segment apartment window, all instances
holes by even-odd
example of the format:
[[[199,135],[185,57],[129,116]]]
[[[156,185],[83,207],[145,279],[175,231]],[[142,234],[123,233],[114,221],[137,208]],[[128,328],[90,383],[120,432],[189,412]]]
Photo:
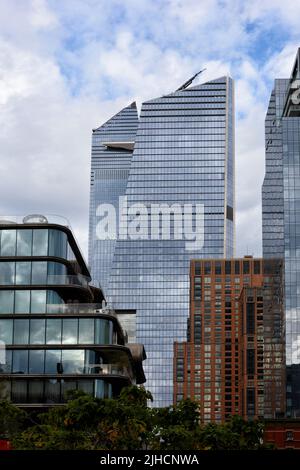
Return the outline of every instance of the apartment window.
[[[254,274],[260,274],[261,272],[260,265],[260,261],[254,261]]]
[[[239,261],[235,261],[235,274],[240,274],[240,263]]]
[[[246,309],[246,333],[251,335],[255,333],[255,314],[254,303],[247,302]]]
[[[231,261],[225,261],[225,274],[231,274]],[[226,281],[227,283],[227,280]]]
[[[249,274],[250,270],[250,265],[249,261],[243,261],[243,274]]]
[[[247,374],[250,375],[254,375],[255,373],[255,350],[253,349],[247,349]]]
[[[215,273],[216,275],[220,275],[221,273],[221,262],[215,262]]]
[[[204,273],[208,275],[209,274],[211,274],[211,263],[209,262],[205,262],[204,265]]]

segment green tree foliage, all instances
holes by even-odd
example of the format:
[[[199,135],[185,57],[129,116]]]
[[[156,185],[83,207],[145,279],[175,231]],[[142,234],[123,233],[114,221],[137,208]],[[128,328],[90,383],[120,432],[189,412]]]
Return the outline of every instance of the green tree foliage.
[[[37,423],[28,422],[24,430],[24,414],[14,406],[2,401],[0,405],[0,421],[3,428],[11,439],[15,449],[72,450],[76,449],[89,450],[136,450],[141,449],[164,450],[193,450],[256,449],[261,447],[263,428],[262,423],[253,421],[246,422],[238,416],[232,417],[231,421],[220,425],[214,424],[200,425],[198,404],[189,400],[183,400],[175,406],[158,409],[148,407],[147,402],[152,399],[151,394],[142,388],[132,386],[122,390],[118,399],[98,399],[79,391],[70,393],[68,401],[65,405],[52,408],[46,413],[39,415]],[[4,416],[10,416],[9,419],[4,420]]]

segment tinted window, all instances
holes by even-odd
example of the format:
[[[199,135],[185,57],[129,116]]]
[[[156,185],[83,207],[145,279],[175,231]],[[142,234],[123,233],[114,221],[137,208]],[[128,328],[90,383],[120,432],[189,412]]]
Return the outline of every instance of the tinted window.
[[[8,291],[0,291],[0,314],[3,313],[13,313],[14,309],[14,291],[10,290],[6,290]]]
[[[32,230],[22,229],[24,230],[18,230],[17,233],[17,256],[31,256],[32,238]]]
[[[11,285],[15,284],[15,263],[13,262],[0,262],[0,283],[6,285]]]
[[[31,283],[31,263],[26,261],[24,262],[17,262],[16,265],[16,284],[25,284],[30,285]]]
[[[12,344],[12,337],[13,325],[13,321],[11,320],[7,320],[2,319],[4,320],[0,320],[0,341],[2,341],[7,344]]]
[[[63,344],[77,344],[78,340],[77,335],[78,337],[78,320],[76,319],[64,319],[63,322],[63,341],[62,339]]]
[[[30,311],[30,291],[20,290],[16,290],[15,293],[15,313],[21,313],[19,314],[25,313],[29,313]]]
[[[36,229],[34,230],[33,231],[33,251],[32,249],[33,256],[47,256],[48,252],[48,230],[42,229]]]
[[[45,313],[46,309],[46,296],[47,292],[43,290],[34,290],[32,291],[31,292],[31,312],[34,313]]]
[[[79,343],[84,344],[90,344],[94,343],[94,320],[92,319],[79,319]]]
[[[26,350],[17,350],[13,351],[13,373],[28,373],[28,351]]]
[[[32,283],[35,284],[46,284],[47,282],[47,262],[38,262],[36,261],[32,263]]]
[[[56,374],[57,372],[57,364],[61,364],[61,351],[59,350],[47,350],[46,352],[45,365],[45,373],[52,374]]]
[[[30,351],[29,352],[29,373],[36,374],[43,374],[44,372],[44,357],[45,351],[41,350],[32,350]]]
[[[16,250],[16,230],[2,230],[1,233],[1,256],[15,256]]]
[[[60,319],[47,319],[46,334],[46,343],[49,344],[60,344],[61,342],[61,323],[62,323]]]
[[[113,341],[113,325],[111,321],[103,319],[96,319],[96,323],[95,342],[97,344],[111,344]]]
[[[72,374],[83,373],[84,361],[84,351],[82,350],[63,350],[62,353],[62,357],[63,373],[68,374]]]
[[[29,336],[29,320],[24,319],[16,320],[14,322],[14,344],[28,344]]]
[[[49,255],[63,258],[67,258],[67,236],[64,232],[57,230],[53,229],[49,230]]]
[[[43,319],[33,319],[31,320],[30,321],[30,343],[33,344],[45,344],[45,320]]]

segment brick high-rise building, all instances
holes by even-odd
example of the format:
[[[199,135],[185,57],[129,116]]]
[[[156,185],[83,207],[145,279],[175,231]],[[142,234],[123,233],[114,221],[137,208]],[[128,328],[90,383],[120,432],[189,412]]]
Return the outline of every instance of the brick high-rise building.
[[[174,346],[174,403],[184,398],[192,398],[200,403],[201,421],[206,422],[213,421],[222,422],[235,413],[247,417],[273,417],[284,412],[285,381],[284,368],[284,331],[282,297],[282,260],[265,260],[246,257],[242,259],[214,260],[192,260],[190,271],[190,313],[187,342],[177,342]]]

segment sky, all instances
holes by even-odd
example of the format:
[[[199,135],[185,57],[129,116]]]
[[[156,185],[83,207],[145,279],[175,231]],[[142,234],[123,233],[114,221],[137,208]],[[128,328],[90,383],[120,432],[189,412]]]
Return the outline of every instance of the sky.
[[[300,0],[18,0],[0,0],[0,175],[0,215],[59,214],[69,219],[83,252],[87,255],[91,130],[99,126],[122,108],[135,100],[140,108],[142,102],[172,92],[204,66],[207,70],[195,80],[194,85],[229,74],[235,81],[236,139],[236,165],[237,255],[251,254],[261,256],[261,187],[264,175],[264,119],[274,79],[289,77],[300,40],[299,15]]]

